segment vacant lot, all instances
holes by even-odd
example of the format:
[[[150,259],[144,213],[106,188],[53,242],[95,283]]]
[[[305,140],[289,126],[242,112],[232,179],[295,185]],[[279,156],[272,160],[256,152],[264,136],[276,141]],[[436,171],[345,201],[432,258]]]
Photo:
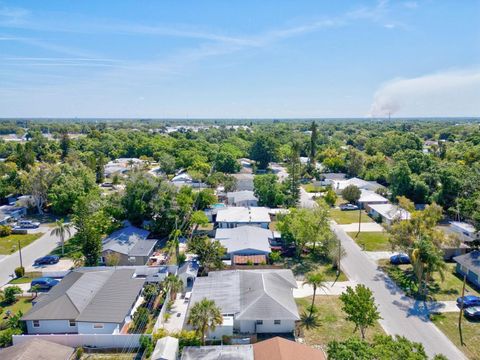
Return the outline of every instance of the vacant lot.
[[[4,237],[0,237],[0,254],[6,254],[4,255],[10,254],[18,250],[19,241],[22,248],[28,245],[39,238],[44,234],[42,233],[34,233],[32,234],[14,234]]]
[[[455,270],[455,264],[447,263],[447,267],[444,273],[444,279],[442,282],[440,275],[436,273],[433,277],[433,281],[428,286],[429,292],[429,296],[432,300],[441,301],[449,301],[456,300],[457,297],[461,295],[463,279],[456,275]],[[411,265],[403,265],[397,266],[389,264],[387,260],[380,262],[382,267],[397,284],[411,297],[416,297],[417,287]],[[479,291],[467,283],[465,293],[466,295],[470,294],[480,296]]]
[[[337,296],[317,296],[315,304],[318,309],[319,326],[312,329],[303,329],[303,336],[308,345],[322,345],[323,349],[331,340],[343,341],[353,336],[360,337],[360,331],[354,331],[356,325],[345,320],[345,315],[342,309],[342,303]],[[312,297],[297,299],[296,300],[300,315],[307,310],[311,303]],[[375,327],[367,329],[367,339],[372,339],[374,335],[380,334],[384,333],[379,323],[376,323]]]
[[[389,241],[388,242],[389,237],[387,233],[381,232],[362,232],[358,233],[358,237],[356,232],[352,232],[347,234],[353,239],[366,251],[392,251]]]
[[[359,212],[358,210],[354,211],[342,211],[339,209],[331,209],[330,214],[332,219],[336,221],[338,225],[339,224],[347,224],[358,223],[359,221]],[[373,221],[367,214],[364,210],[360,210],[362,211],[361,220],[362,223],[373,222]]]
[[[462,322],[462,329],[464,342],[464,346],[460,346],[460,341],[458,329],[458,313],[443,313],[445,314],[433,315],[432,314],[431,319],[435,324],[458,348],[462,350],[469,359],[480,360],[480,322],[474,322],[464,318]]]
[[[321,259],[313,259],[308,255],[301,258],[302,259],[288,258],[284,258],[284,265],[286,269],[291,269],[295,276],[301,277],[307,273],[315,271],[322,271],[325,275],[327,281],[347,281],[348,279],[344,273],[340,272],[338,279],[336,269],[332,266],[331,262],[326,261]]]

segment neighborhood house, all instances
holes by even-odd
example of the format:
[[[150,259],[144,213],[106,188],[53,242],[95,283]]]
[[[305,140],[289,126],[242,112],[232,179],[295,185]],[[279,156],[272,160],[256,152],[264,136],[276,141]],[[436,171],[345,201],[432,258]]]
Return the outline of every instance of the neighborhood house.
[[[465,222],[451,221],[450,224],[450,228],[462,241],[467,242],[480,239],[480,232],[476,230],[474,226],[470,224]]]
[[[462,277],[466,275],[469,281],[480,289],[480,251],[477,250],[472,252],[462,255],[455,257],[454,260],[457,263],[456,268],[457,273],[462,276]]]
[[[235,228],[239,226],[248,225],[257,226],[268,229],[271,219],[269,213],[269,208],[263,207],[228,207],[224,208],[218,209],[216,217],[216,222],[219,228]]]
[[[376,219],[381,219],[381,222],[387,225],[387,226],[391,226],[393,222],[398,221],[406,220],[410,219],[411,214],[407,211],[396,205],[390,204],[369,204],[369,215]]]
[[[250,207],[250,206],[254,207],[258,205],[258,200],[253,191],[245,190],[241,191],[229,192],[227,194],[227,201],[228,205],[235,206]]]

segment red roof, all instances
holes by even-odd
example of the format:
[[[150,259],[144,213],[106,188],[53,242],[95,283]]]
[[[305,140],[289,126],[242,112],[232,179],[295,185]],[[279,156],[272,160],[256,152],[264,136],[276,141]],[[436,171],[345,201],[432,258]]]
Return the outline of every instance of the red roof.
[[[326,360],[326,357],[323,351],[309,347],[309,346],[292,341],[279,337],[274,337],[274,338],[253,344],[254,354],[255,360],[269,360],[273,359],[280,360]]]

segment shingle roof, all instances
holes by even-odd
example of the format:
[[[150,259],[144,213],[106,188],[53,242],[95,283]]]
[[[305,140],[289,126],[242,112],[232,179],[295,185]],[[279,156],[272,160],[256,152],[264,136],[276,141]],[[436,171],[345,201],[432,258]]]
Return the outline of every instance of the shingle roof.
[[[70,359],[74,351],[74,348],[41,339],[36,339],[34,338],[9,347],[2,350],[0,350],[0,359],[17,360],[66,360]]]
[[[227,207],[219,210],[218,209],[216,221],[219,222],[246,223],[268,223],[271,221],[268,208],[264,207]]]
[[[269,360],[273,359],[278,360],[325,360],[326,358],[323,351],[311,348],[312,347],[279,337],[275,337],[268,340],[258,342],[253,345],[254,355],[255,360]]]
[[[227,197],[230,201],[231,198],[234,203],[237,203],[241,201],[254,201],[258,200],[253,191],[247,190],[240,190],[242,191],[228,192],[227,193]]]
[[[128,226],[114,232],[104,239],[103,242],[102,251],[105,251],[109,250],[130,256],[148,256],[151,252],[156,244],[157,240],[146,240],[150,232],[149,231],[132,226]]]
[[[293,297],[292,289],[297,287],[295,279],[291,270],[277,270],[266,269],[262,270],[235,270],[210,272],[208,276],[197,278],[192,291],[191,306],[205,297],[214,301],[221,309],[224,314],[236,314],[236,319],[253,320],[259,319],[272,320],[284,319],[295,320],[299,319],[297,307]]]
[[[361,189],[361,195],[358,201],[362,203],[375,202],[379,203],[380,202],[388,203],[388,199],[370,190]]]
[[[273,239],[273,231],[254,226],[240,226],[240,227],[228,229],[220,228],[216,230],[215,239],[220,241],[221,244],[227,249],[227,253],[231,253],[248,249],[257,250],[261,252],[271,253],[269,239]]]
[[[109,268],[92,270],[85,268],[72,271],[62,281],[40,299],[22,319],[27,320],[61,320],[65,319],[89,322],[121,323],[135,302],[143,286],[145,280],[141,278],[134,278],[135,269],[117,269]]]
[[[480,251],[476,250],[466,254],[455,257],[452,259],[461,265],[468,268],[469,270],[474,272],[480,276]]]
[[[223,346],[216,346],[188,347],[184,347],[182,351],[182,355],[181,360],[196,360],[200,359],[205,360],[254,360],[253,345],[225,345]]]
[[[373,204],[368,206],[373,210],[374,210],[382,216],[389,220],[399,219],[401,220],[405,220],[410,219],[410,212],[399,207],[399,206],[391,204]]]

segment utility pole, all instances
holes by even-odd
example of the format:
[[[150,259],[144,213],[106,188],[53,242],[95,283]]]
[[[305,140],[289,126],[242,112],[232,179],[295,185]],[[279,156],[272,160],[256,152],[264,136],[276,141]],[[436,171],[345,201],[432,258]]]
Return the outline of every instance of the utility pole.
[[[20,239],[18,239],[19,256],[20,262],[20,267],[24,268],[23,267],[22,254],[21,250],[21,246]]]
[[[356,238],[358,237],[361,230],[361,219],[362,211],[360,210],[362,210],[359,206],[359,219],[358,228],[358,232],[356,236]]]
[[[460,342],[461,346],[464,346],[462,328],[462,322],[464,310],[464,300],[466,281],[466,274],[464,274],[463,284],[462,291],[461,299],[462,298],[460,311],[459,315],[458,326],[459,330]]]

